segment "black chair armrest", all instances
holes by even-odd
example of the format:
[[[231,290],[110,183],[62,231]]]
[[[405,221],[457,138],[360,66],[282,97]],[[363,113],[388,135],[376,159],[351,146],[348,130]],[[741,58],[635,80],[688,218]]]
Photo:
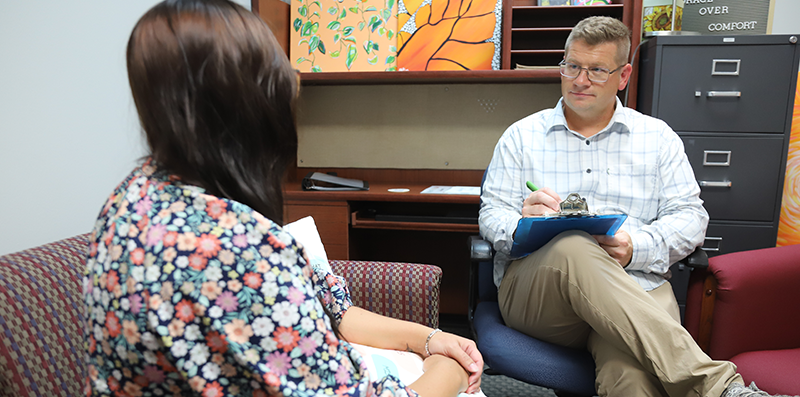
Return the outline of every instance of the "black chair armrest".
[[[681,261],[683,263],[687,266],[694,269],[704,269],[708,268],[709,264],[708,257],[707,253],[700,247],[698,247],[688,256]]]
[[[479,236],[469,236],[470,252],[470,257],[472,261],[485,261],[492,260],[492,246],[488,241],[484,240]]]

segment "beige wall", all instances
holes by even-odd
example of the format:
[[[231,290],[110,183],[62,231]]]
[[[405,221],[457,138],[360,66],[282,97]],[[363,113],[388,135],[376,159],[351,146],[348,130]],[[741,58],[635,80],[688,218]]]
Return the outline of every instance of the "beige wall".
[[[515,121],[544,108],[553,107],[560,96],[559,84],[434,84],[418,85],[309,86],[303,88],[298,118],[299,134],[298,167],[412,168],[425,169],[469,169],[482,170],[488,165],[496,142],[505,129]]]

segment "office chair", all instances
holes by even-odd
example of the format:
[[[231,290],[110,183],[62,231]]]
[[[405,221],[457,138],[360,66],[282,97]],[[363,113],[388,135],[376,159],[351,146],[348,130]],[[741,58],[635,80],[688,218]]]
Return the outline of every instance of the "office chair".
[[[497,290],[493,280],[492,263],[493,251],[490,243],[477,236],[471,236],[469,240],[471,263],[470,268],[469,321],[474,338],[489,369],[484,372],[489,375],[501,374],[531,384],[551,389],[560,397],[575,396],[596,396],[595,384],[595,365],[591,355],[586,349],[576,349],[560,346],[531,337],[506,326],[501,316],[497,300]],[[673,276],[670,280],[683,317],[690,269],[708,267],[708,257],[704,251],[697,249],[685,259],[671,266]]]

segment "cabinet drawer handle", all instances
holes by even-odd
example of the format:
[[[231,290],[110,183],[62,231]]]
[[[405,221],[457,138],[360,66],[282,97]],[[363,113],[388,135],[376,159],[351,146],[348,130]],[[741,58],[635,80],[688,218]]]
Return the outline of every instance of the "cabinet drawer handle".
[[[712,62],[712,76],[738,76],[739,74],[741,59],[713,59]],[[724,64],[730,64],[735,65],[735,71],[725,71],[717,70],[718,66]]]
[[[699,181],[699,185],[702,187],[726,187],[730,188],[732,186],[732,182],[730,181]]]
[[[731,162],[731,151],[708,150],[704,150],[703,155],[703,166],[730,166]],[[724,161],[714,161],[709,159],[709,156],[715,156],[715,158],[720,155],[724,156]]]
[[[708,91],[707,93],[707,97],[741,97],[741,91]]]
[[[719,252],[722,240],[722,237],[708,237],[709,236],[705,237],[706,242],[707,241],[716,241],[718,242],[716,247],[700,247],[703,251],[712,252]]]

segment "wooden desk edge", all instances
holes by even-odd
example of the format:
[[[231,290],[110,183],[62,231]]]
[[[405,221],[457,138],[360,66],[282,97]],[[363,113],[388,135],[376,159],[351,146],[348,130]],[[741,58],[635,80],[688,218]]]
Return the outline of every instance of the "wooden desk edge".
[[[480,197],[476,195],[424,194],[420,192],[431,185],[405,184],[401,183],[397,184],[376,183],[371,185],[368,191],[303,191],[298,182],[285,184],[284,191],[284,197],[287,203],[294,201],[337,201],[341,200],[350,201],[373,201],[406,202],[441,203],[464,204],[480,204]],[[399,193],[387,191],[396,188],[410,189],[408,192]]]

